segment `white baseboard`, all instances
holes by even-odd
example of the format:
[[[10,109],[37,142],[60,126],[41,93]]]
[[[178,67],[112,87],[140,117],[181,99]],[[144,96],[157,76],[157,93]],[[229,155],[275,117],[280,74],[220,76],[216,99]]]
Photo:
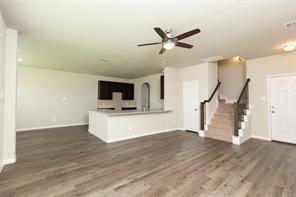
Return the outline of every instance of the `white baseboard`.
[[[3,167],[5,165],[11,164],[16,162],[16,157],[12,158],[4,159],[2,163],[3,163]]]
[[[1,173],[4,166],[2,160],[0,163],[0,173]]]
[[[0,174],[5,165],[11,164],[16,162],[16,156],[13,158],[4,159],[4,160],[0,162]]]
[[[270,138],[261,136],[251,135],[251,139],[252,138],[263,140],[270,141],[272,140]]]
[[[240,137],[236,136],[233,136],[232,139],[232,143],[236,145],[240,145],[241,143]]]
[[[17,129],[16,132],[20,132],[24,131],[35,130],[46,129],[55,128],[64,127],[77,126],[88,125],[88,123],[75,123],[71,124],[57,125],[44,126],[38,127],[25,128]]]
[[[201,137],[205,137],[205,131],[201,130],[199,131],[198,132],[199,136]]]

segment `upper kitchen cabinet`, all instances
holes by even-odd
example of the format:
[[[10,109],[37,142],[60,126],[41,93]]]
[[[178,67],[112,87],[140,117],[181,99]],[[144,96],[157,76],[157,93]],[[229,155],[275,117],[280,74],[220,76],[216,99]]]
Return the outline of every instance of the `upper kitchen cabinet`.
[[[115,82],[105,81],[98,81],[98,99],[101,100],[112,100],[112,99],[113,92],[121,92],[122,94],[122,99],[125,100],[134,100],[134,84],[124,83]]]
[[[101,100],[112,100],[112,93],[113,93],[112,91],[113,87],[112,89],[112,84],[110,82],[106,81],[99,81],[98,84],[98,99]]]
[[[124,83],[123,84],[122,99],[125,100],[134,100],[134,84],[130,84]]]

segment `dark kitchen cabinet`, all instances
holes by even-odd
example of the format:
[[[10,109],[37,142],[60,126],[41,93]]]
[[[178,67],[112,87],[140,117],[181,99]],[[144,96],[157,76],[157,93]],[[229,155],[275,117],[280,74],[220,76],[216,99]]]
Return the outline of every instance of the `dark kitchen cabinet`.
[[[134,84],[124,83],[115,82],[105,81],[99,81],[98,84],[98,99],[101,100],[112,100],[113,94],[113,92],[121,92],[122,94],[122,99],[125,100],[134,100]]]
[[[106,81],[99,81],[98,88],[98,99],[101,100],[112,100],[112,84]]]
[[[134,100],[134,84],[129,84],[125,83],[123,84],[122,99],[125,100]]]
[[[160,99],[164,99],[164,76],[160,76]]]

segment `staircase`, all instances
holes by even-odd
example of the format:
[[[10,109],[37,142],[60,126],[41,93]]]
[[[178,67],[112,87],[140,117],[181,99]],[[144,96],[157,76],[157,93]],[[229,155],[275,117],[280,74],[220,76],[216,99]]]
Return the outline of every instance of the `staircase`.
[[[234,105],[232,104],[228,104],[221,102],[220,101],[218,108],[215,113],[208,126],[208,130],[205,133],[205,137],[223,141],[230,142],[232,143],[232,139],[234,128]]]
[[[200,107],[201,116],[200,123],[200,135],[205,137],[228,142],[235,144],[240,144],[244,142],[250,138],[250,129],[245,128],[247,127],[248,116],[250,115],[252,107],[249,103],[249,85],[250,79],[247,80],[237,100],[234,104],[228,104],[223,100],[219,100],[219,105],[209,123],[206,119],[207,115],[207,103],[210,103],[216,93],[218,89],[221,84],[219,81],[216,87],[211,95],[209,99],[202,101]]]

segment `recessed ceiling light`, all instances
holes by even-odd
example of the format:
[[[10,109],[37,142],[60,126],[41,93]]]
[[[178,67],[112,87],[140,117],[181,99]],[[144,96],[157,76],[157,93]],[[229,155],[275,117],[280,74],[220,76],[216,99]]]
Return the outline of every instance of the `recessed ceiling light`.
[[[19,62],[23,62],[23,59],[19,58],[18,59],[17,61]]]
[[[294,50],[296,47],[296,41],[292,42],[289,42],[285,44],[284,43],[283,50],[287,52]]]
[[[234,57],[235,60],[240,62],[245,60],[241,57],[239,56],[235,56],[237,57]]]

